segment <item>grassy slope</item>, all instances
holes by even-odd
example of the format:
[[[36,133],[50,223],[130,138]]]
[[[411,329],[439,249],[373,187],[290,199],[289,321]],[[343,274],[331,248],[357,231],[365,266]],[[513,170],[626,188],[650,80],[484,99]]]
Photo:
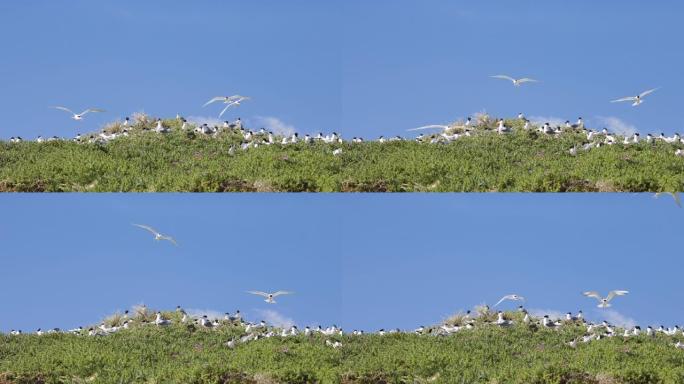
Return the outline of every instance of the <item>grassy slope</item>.
[[[106,337],[91,337],[60,334],[41,336],[0,336],[0,382],[35,382],[37,377],[47,382],[76,382],[90,378],[96,382],[156,382],[213,383],[225,381],[251,383],[256,376],[262,383],[273,382],[300,383],[317,381],[327,383],[372,383],[376,382],[405,383],[427,382],[426,378],[439,374],[435,382],[460,383],[680,383],[684,381],[684,352],[673,347],[671,338],[660,337],[653,339],[643,336],[626,340],[620,337],[579,346],[576,350],[564,345],[566,341],[582,333],[584,328],[574,327],[559,331],[537,330],[522,326],[504,330],[494,327],[462,332],[446,337],[420,336],[408,334],[379,336],[375,335],[337,337],[344,345],[338,350],[326,346],[322,337],[271,338],[240,345],[231,350],[222,344],[241,332],[234,327],[216,331],[190,330],[184,325],[160,329],[152,326],[125,331]]]
[[[216,139],[177,131],[164,137],[150,132],[116,140],[106,145],[80,144],[69,142],[0,144],[0,191],[651,191],[684,191],[684,158],[673,156],[675,146],[665,143],[624,146],[620,144],[584,152],[575,157],[568,155],[568,149],[585,138],[580,134],[566,134],[560,139],[541,137],[537,132],[517,130],[514,134],[502,136],[490,134],[459,140],[447,145],[435,145],[407,142],[330,145],[324,144],[259,147],[229,155],[228,148],[239,141],[239,136],[227,133]],[[343,155],[335,157],[330,153],[337,147],[343,147]],[[167,126],[177,127],[175,121],[167,121]]]

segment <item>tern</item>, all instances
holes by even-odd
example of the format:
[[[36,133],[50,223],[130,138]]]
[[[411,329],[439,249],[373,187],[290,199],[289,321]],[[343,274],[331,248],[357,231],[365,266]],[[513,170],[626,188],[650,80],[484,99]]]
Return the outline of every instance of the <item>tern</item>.
[[[494,78],[508,80],[512,82],[514,86],[518,87],[519,86],[525,83],[530,82],[538,82],[537,80],[529,78],[525,78],[515,79],[509,76],[505,75],[495,75],[490,77]]]
[[[642,103],[645,96],[650,94],[657,90],[659,88],[655,88],[643,92],[640,94],[636,96],[631,96],[618,99],[610,101],[613,103],[629,101],[633,102],[632,106],[638,106]]]
[[[504,317],[504,316],[503,312],[499,311],[497,314],[497,319],[495,323],[500,326],[509,326],[513,324],[513,321],[511,320],[506,320]]]
[[[622,296],[628,294],[629,292],[625,290],[614,290],[609,292],[607,296],[604,298],[599,295],[599,293],[592,291],[583,292],[584,296],[595,298],[599,301],[598,308],[607,308],[612,306],[608,303],[616,296]]]
[[[525,298],[516,294],[512,294],[502,297],[494,306],[494,307],[498,306],[501,303],[506,300],[517,301],[525,301]]]
[[[269,293],[260,291],[248,291],[248,293],[260,296],[265,297],[264,301],[270,304],[274,304],[277,302],[273,299],[278,296],[290,294],[293,294],[293,292],[285,291],[278,291],[273,293]]]
[[[246,100],[250,100],[250,97],[238,95],[234,95],[232,96],[218,96],[213,98],[203,105],[203,107],[218,101],[222,102],[226,105],[219,115],[220,119],[227,109],[232,106],[239,106],[241,102]]]
[[[156,316],[154,323],[158,326],[164,326],[172,324],[170,320],[163,319],[161,313],[157,311]]]
[[[157,241],[162,240],[166,240],[172,243],[177,246],[178,245],[176,241],[172,237],[163,235],[154,229],[148,226],[144,225],[137,224],[133,224],[133,225],[146,230],[150,232],[156,237],[153,239]]]
[[[72,119],[77,121],[82,120],[84,116],[88,113],[92,112],[95,113],[104,112],[106,111],[102,109],[92,108],[87,109],[82,112],[78,114],[77,114],[71,110],[65,107],[59,106],[55,106],[51,108],[53,108],[65,111],[72,114]]]

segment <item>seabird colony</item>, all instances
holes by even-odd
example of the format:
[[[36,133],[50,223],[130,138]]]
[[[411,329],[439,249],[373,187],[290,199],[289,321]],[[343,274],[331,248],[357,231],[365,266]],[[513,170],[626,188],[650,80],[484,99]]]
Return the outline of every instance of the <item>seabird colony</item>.
[[[506,135],[518,132],[527,132],[539,138],[560,138],[568,136],[577,138],[578,143],[568,150],[569,155],[576,156],[580,153],[606,146],[621,145],[625,146],[663,143],[677,146],[684,144],[684,140],[678,132],[671,136],[650,133],[643,137],[638,133],[623,135],[612,132],[605,128],[599,130],[587,128],[581,116],[574,124],[568,121],[561,125],[553,125],[547,122],[535,124],[520,114],[517,118],[505,120],[479,117],[476,122],[469,118],[465,121],[444,125],[429,125],[408,130],[439,130],[435,133],[420,134],[413,138],[397,136],[387,138],[382,135],[373,141],[381,144],[409,140],[429,144],[446,144],[456,141],[484,135]],[[72,140],[55,136],[48,138],[38,136],[34,142],[43,143],[70,140],[79,143],[104,144],[125,137],[146,134],[164,135],[177,131],[184,132],[199,137],[215,138],[233,135],[237,135],[240,141],[239,145],[232,145],[227,149],[232,155],[238,150],[257,148],[261,146],[324,143],[330,144],[361,143],[368,141],[361,137],[354,137],[350,140],[343,139],[341,135],[335,132],[328,134],[319,133],[301,135],[296,132],[285,135],[275,133],[264,128],[256,130],[247,129],[240,118],[233,121],[224,121],[221,125],[194,124],[179,116],[172,120],[152,119],[144,115],[136,117],[133,122],[128,117],[124,121],[110,124],[98,133],[85,135],[78,134]],[[684,148],[675,148],[674,155],[684,157]],[[9,143],[18,143],[24,141],[21,137],[11,137]],[[343,152],[338,147],[333,154],[338,155]]]
[[[30,333],[25,333],[20,330],[11,330],[8,336],[63,334],[71,334],[83,337],[101,337],[142,327],[152,327],[163,328],[175,326],[184,326],[209,331],[228,329],[238,329],[241,335],[224,342],[225,347],[234,348],[241,344],[269,338],[310,337],[319,336],[321,342],[332,348],[343,348],[342,336],[352,337],[366,335],[385,336],[395,334],[413,334],[426,337],[447,337],[456,333],[469,332],[477,329],[527,327],[531,329],[551,331],[568,330],[574,332],[575,337],[564,342],[567,347],[576,348],[583,344],[592,343],[611,338],[648,338],[663,337],[677,349],[684,349],[684,342],[680,341],[684,333],[680,327],[649,326],[643,329],[639,326],[619,327],[606,321],[598,322],[586,321],[581,310],[575,315],[569,312],[562,318],[552,318],[548,315],[535,317],[520,305],[516,311],[491,311],[487,305],[476,307],[474,312],[469,311],[452,317],[440,324],[428,327],[422,326],[412,330],[382,329],[372,332],[357,330],[347,332],[340,327],[333,325],[325,328],[319,325],[314,327],[310,326],[301,329],[294,325],[287,327],[280,327],[269,325],[263,320],[257,323],[244,320],[239,310],[232,314],[228,312],[221,318],[204,315],[190,316],[179,306],[172,312],[149,311],[145,306],[137,308],[134,315],[129,315],[129,311],[111,317],[97,325],[66,330],[55,328],[46,331],[40,328]]]

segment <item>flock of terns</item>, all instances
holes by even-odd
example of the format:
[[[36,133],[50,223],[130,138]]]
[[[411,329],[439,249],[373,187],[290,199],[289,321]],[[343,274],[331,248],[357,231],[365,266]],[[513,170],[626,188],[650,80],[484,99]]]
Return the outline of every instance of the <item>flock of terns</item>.
[[[32,334],[40,336],[49,334],[66,333],[82,336],[103,336],[138,327],[147,326],[166,327],[174,324],[181,324],[211,330],[218,330],[227,327],[238,327],[242,334],[223,343],[230,349],[242,344],[264,338],[281,337],[310,336],[319,335],[325,338],[324,345],[334,348],[343,348],[341,336],[359,336],[368,334],[362,330],[354,330],[348,333],[335,325],[325,328],[318,326],[314,328],[308,326],[301,330],[295,325],[288,327],[270,326],[263,320],[258,323],[244,321],[239,309],[233,314],[226,312],[223,319],[210,318],[206,315],[191,317],[179,305],[176,310],[177,315],[171,315],[156,311],[153,319],[146,306],[135,309],[136,315],[131,316],[128,310],[99,324],[88,328],[80,327],[65,331],[55,328],[45,331],[39,328]],[[411,331],[403,331],[399,329],[387,330],[383,329],[368,333],[380,336],[404,333],[411,333],[428,336],[446,336],[459,332],[486,327],[495,327],[506,328],[516,325],[539,327],[550,330],[558,330],[570,327],[586,327],[584,334],[565,343],[568,347],[575,348],[581,344],[614,337],[654,337],[659,334],[672,337],[684,334],[678,325],[669,329],[662,326],[656,329],[649,325],[644,332],[640,326],[619,328],[605,321],[598,323],[588,322],[584,318],[581,310],[574,316],[569,311],[564,318],[552,319],[548,314],[536,319],[521,304],[516,312],[492,311],[486,304],[476,308],[476,314],[470,311],[452,318],[439,325],[428,327],[423,326]],[[595,299],[600,309],[611,308],[613,299],[629,294],[628,290],[611,290],[605,297],[596,291],[588,291],[581,293],[586,297]],[[253,290],[246,292],[261,297],[266,303],[273,305],[277,303],[275,298],[293,294],[293,292],[280,290],[275,292]],[[175,246],[179,245],[173,237],[166,235],[147,225],[131,224],[152,234],[155,241],[167,241]],[[518,294],[509,294],[504,296],[494,304],[493,309],[507,301],[524,303],[526,298]],[[16,336],[25,334],[20,330],[11,330],[9,336]],[[679,349],[684,349],[684,342],[677,340],[673,345]]]
[[[332,337],[348,335],[336,325],[326,328],[319,326],[315,328],[307,327],[300,331],[296,325],[286,328],[270,326],[264,321],[253,323],[244,321],[239,310],[232,314],[227,311],[222,319],[210,318],[206,315],[191,318],[179,305],[176,309],[178,316],[170,316],[159,311],[155,311],[153,320],[145,306],[136,309],[136,315],[131,317],[128,311],[98,325],[88,328],[80,327],[66,331],[55,328],[45,331],[39,328],[34,334],[39,336],[58,333],[69,333],[81,336],[103,336],[141,326],[165,327],[176,323],[209,329],[221,329],[225,327],[241,327],[241,336],[227,341],[224,345],[234,349],[237,345],[264,338],[321,335],[325,337],[325,345],[335,348],[343,348],[343,342]],[[667,336],[684,335],[679,327],[667,328],[660,326],[657,330],[649,325],[643,333],[639,326],[620,329],[604,321],[600,323],[586,322],[581,311],[575,316],[570,313],[566,314],[565,318],[552,320],[548,314],[540,318],[533,317],[521,304],[518,308],[519,315],[514,315],[509,312],[498,311],[494,314],[487,305],[478,306],[476,315],[468,311],[439,325],[431,327],[422,326],[410,332],[421,335],[444,336],[481,327],[498,327],[505,328],[518,324],[558,330],[570,326],[586,327],[585,334],[566,343],[569,347],[576,348],[578,344],[619,336],[626,338],[639,336],[654,337],[660,333]],[[611,290],[605,297],[596,291],[586,291],[581,294],[597,301],[597,307],[602,309],[611,308],[613,299],[629,294],[628,290]],[[266,303],[273,305],[277,303],[275,298],[293,294],[293,292],[281,290],[274,292],[253,290],[246,293],[261,297]],[[163,234],[150,226],[139,224],[131,224],[152,234],[155,241],[167,241],[175,246],[179,245],[173,237]],[[494,304],[493,309],[507,301],[524,303],[526,298],[518,294],[509,294],[504,296]],[[408,333],[399,329],[387,330],[381,329],[373,333],[380,336],[398,333]],[[361,330],[354,330],[349,335],[356,336],[367,334]],[[11,330],[9,336],[23,335],[22,330]],[[684,350],[684,343],[676,340],[674,347]]]
[[[284,338],[300,336],[311,337],[318,335],[323,337],[325,345],[335,349],[344,347],[341,336],[360,336],[369,334],[380,336],[409,333],[426,336],[446,336],[470,330],[489,327],[508,328],[515,325],[542,328],[549,330],[574,329],[584,328],[583,334],[564,343],[569,347],[576,348],[581,344],[617,337],[629,338],[636,337],[655,337],[659,334],[670,337],[684,336],[682,329],[678,326],[667,328],[663,326],[656,328],[649,326],[644,330],[639,326],[621,328],[604,321],[597,323],[587,321],[581,310],[574,316],[570,311],[562,318],[552,319],[548,314],[541,317],[533,317],[521,304],[516,311],[493,311],[486,305],[478,306],[474,313],[469,310],[464,314],[458,314],[438,325],[429,327],[421,326],[413,330],[383,329],[367,333],[362,330],[354,330],[348,333],[336,325],[325,328],[319,325],[315,327],[306,326],[302,331],[296,325],[281,327],[269,325],[263,320],[257,323],[245,321],[239,309],[233,314],[228,312],[221,318],[204,315],[190,316],[179,305],[174,312],[150,311],[143,305],[135,308],[133,315],[127,310],[122,314],[115,315],[97,325],[88,328],[80,327],[65,331],[55,328],[45,331],[40,328],[31,334],[39,336],[64,333],[80,336],[104,336],[131,329],[147,326],[153,326],[161,328],[173,325],[183,325],[207,330],[240,329],[240,335],[225,342],[225,346],[232,349],[239,345],[265,338]],[[613,290],[604,297],[594,291],[582,292],[585,296],[599,300],[598,308],[607,308],[611,306],[610,301],[616,297],[626,295],[629,291],[621,290]],[[274,298],[292,292],[281,291],[270,293],[259,291],[248,292],[263,297],[268,304],[275,304]],[[494,307],[505,301],[525,301],[524,297],[512,293],[501,298]],[[673,346],[679,349],[684,349],[684,342],[674,339]],[[9,336],[25,335],[21,330],[11,330]]]
[[[243,321],[239,310],[233,315],[226,313],[224,319],[209,319],[206,315],[192,319],[178,306],[177,311],[181,316],[179,322],[216,330],[224,326],[238,326],[244,328],[244,336],[226,341],[226,346],[233,348],[237,345],[262,338],[320,334],[324,336],[340,336],[345,334],[343,330],[335,326],[324,328],[320,326],[313,328],[307,327],[301,332],[295,325],[286,330],[268,326],[264,321],[257,324]],[[263,129],[256,132],[244,129],[240,119],[232,123],[225,121],[222,127],[190,127],[184,118],[177,116],[182,122],[182,129],[192,129],[196,132],[216,136],[222,129],[232,129],[243,135],[242,150],[261,145],[323,142],[328,143],[343,143],[344,141],[338,134],[309,136],[300,137],[297,133],[276,139],[276,135]],[[586,327],[586,333],[580,338],[567,342],[568,346],[575,348],[578,344],[618,336],[617,328],[606,322],[598,323],[587,322],[580,311],[576,317],[568,313],[565,319],[551,320],[548,315],[538,319],[533,318],[521,305],[517,311],[523,313],[521,322],[552,329],[573,325]],[[469,312],[459,318],[458,324],[445,324],[429,328],[422,326],[412,332],[423,335],[446,335],[465,330],[488,326],[509,327],[517,322],[508,314],[498,310],[495,319],[489,320],[489,307],[479,308],[477,316]],[[116,324],[101,324],[86,330],[81,327],[66,332],[80,335],[101,336],[138,326],[152,325],[160,327],[171,325],[174,321],[167,318],[160,312],[156,312],[154,320],[148,321],[144,312],[130,318],[127,310]],[[552,127],[548,122],[535,128],[543,134],[558,136],[568,131],[585,133],[588,141],[580,147],[584,150],[620,143],[618,136],[605,130],[597,131],[584,128],[584,121],[580,117],[575,125],[566,120],[565,127]],[[465,122],[448,125],[429,125],[409,130],[440,129],[441,133],[427,137],[422,134],[414,139],[419,142],[442,143],[469,136],[488,130],[487,122],[473,123],[469,117]],[[127,117],[118,132],[103,132],[85,139],[78,135],[74,140],[80,142],[105,142],[132,133]],[[203,107],[219,102],[225,105],[219,114],[220,119],[230,107],[237,107],[250,97],[234,95],[213,97]],[[614,298],[628,294],[627,290],[615,290],[608,293],[605,297],[594,291],[582,292],[585,297],[597,299],[599,308],[609,308]],[[262,297],[267,304],[276,304],[275,298],[294,293],[289,291],[266,292],[262,291],[248,291],[248,293]],[[173,237],[163,234],[148,225],[132,224],[151,233],[156,241],[168,241],[177,247],[178,242]],[[102,113],[104,109],[90,108],[78,113],[61,105],[52,108],[68,112],[73,120],[80,121],[89,113]],[[648,90],[637,95],[616,99],[610,102],[630,102],[636,107],[643,103],[644,98],[658,89]],[[643,334],[650,337],[660,333],[670,336],[681,334],[679,327],[653,329],[650,325]],[[660,140],[674,144],[684,144],[684,140],[677,134],[672,137],[647,135],[644,141],[650,143]],[[515,87],[538,81],[531,78],[515,78],[505,75],[497,75],[491,77],[511,81]],[[511,131],[503,119],[497,119],[495,133],[504,134]],[[622,337],[640,336],[642,332],[640,326],[624,330]],[[526,301],[523,296],[512,294],[501,298],[494,307],[505,301]],[[629,137],[623,137],[621,143],[626,145],[640,143],[639,133]],[[161,134],[170,132],[158,118],[154,131]],[[325,344],[337,349],[343,346],[339,340],[326,339]],[[517,118],[522,121],[524,129],[532,129],[530,122],[521,113]],[[382,136],[377,141],[381,143],[406,139],[399,136],[387,139]],[[62,332],[59,328],[46,331],[39,329],[35,333],[39,335]],[[381,329],[375,333],[381,335],[403,332],[397,329],[388,331]],[[579,149],[576,145],[568,151],[574,157]],[[684,343],[678,341],[673,345],[684,350]],[[363,138],[353,137],[352,143],[364,142]],[[50,141],[60,139],[55,137],[46,140],[39,137],[37,142]],[[14,143],[22,141],[21,137],[14,137],[9,140]],[[354,330],[351,335],[364,335],[363,331]],[[12,330],[9,335],[20,335],[22,331]],[[682,149],[677,149],[675,155],[684,156]],[[332,151],[335,156],[343,151],[339,148]]]
[[[606,129],[599,130],[587,129],[581,116],[574,125],[567,120],[563,126],[558,125],[554,127],[549,123],[534,125],[521,112],[517,119],[523,122],[522,126],[526,130],[535,128],[542,134],[558,137],[567,132],[574,133],[581,132],[587,137],[584,142],[569,149],[567,153],[576,157],[580,151],[585,151],[606,145],[621,144],[626,145],[637,144],[642,140],[649,144],[659,141],[672,144],[684,144],[684,139],[677,133],[670,137],[663,134],[655,135],[649,133],[643,140],[638,133],[628,136],[622,136],[610,132]],[[232,122],[226,121],[220,126],[216,125],[211,128],[208,124],[192,125],[179,114],[176,118],[182,122],[181,130],[191,129],[200,134],[215,136],[227,130],[241,134],[242,138],[239,148],[244,150],[265,145],[279,144],[284,145],[302,142],[307,143],[321,142],[332,144],[340,144],[346,141],[337,133],[300,136],[297,132],[290,135],[278,135],[263,128],[257,131],[245,129],[240,118]],[[436,129],[442,132],[429,135],[420,134],[414,139],[419,142],[440,143],[448,143],[458,139],[489,132],[504,134],[513,131],[510,120],[496,119],[496,127],[490,126],[489,117],[485,114],[475,122],[469,117],[463,122],[456,122],[448,125],[436,124],[407,129],[411,131]],[[144,123],[133,126],[128,117],[118,127],[116,131],[106,128],[99,133],[83,137],[79,134],[72,139],[77,142],[102,143],[132,134],[138,128],[144,131],[151,131]],[[225,105],[218,115],[220,119],[229,108],[239,106],[250,97],[237,94],[229,96],[217,96],[206,102],[203,107],[216,103]],[[643,103],[646,96],[659,89],[654,87],[637,95],[615,99],[610,102],[630,102],[636,107]],[[78,114],[63,106],[51,107],[71,114],[72,119],[80,121],[89,113],[105,112],[101,108],[89,108]],[[496,75],[491,78],[507,80],[517,87],[539,81],[528,77],[516,78],[506,75]],[[170,128],[164,126],[164,121],[157,119],[154,132],[162,134],[171,132]],[[376,141],[381,143],[408,140],[400,136],[388,137],[380,136]],[[47,142],[64,139],[55,136],[46,139],[39,135],[36,142]],[[353,137],[351,143],[364,143],[363,137]],[[684,157],[684,149],[675,148],[675,155]],[[22,137],[13,137],[8,141],[15,143],[23,141]],[[332,149],[333,156],[342,154],[342,148]],[[229,153],[233,154],[237,148],[234,144],[229,149]]]

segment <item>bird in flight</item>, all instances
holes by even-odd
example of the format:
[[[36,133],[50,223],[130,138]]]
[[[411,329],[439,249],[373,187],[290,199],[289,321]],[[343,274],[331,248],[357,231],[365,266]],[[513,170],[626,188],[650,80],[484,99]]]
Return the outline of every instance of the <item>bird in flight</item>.
[[[423,126],[416,128],[409,129],[406,131],[413,131],[431,129],[440,129],[446,132],[452,129],[459,128],[469,128],[472,123],[470,116],[464,123],[459,122],[448,125],[436,124]]]
[[[155,236],[154,240],[158,241],[162,240],[166,240],[177,246],[178,245],[176,241],[172,237],[163,235],[151,227],[144,225],[137,224],[133,224],[133,225],[146,230],[150,232]]]
[[[406,131],[413,131],[429,129],[437,129],[448,130],[450,127],[446,125],[426,125],[428,126],[424,126],[416,128],[409,129]]]
[[[265,299],[264,301],[270,304],[275,304],[276,302],[274,299],[275,297],[283,295],[291,294],[294,292],[284,291],[278,291],[273,293],[269,293],[260,291],[248,291],[248,293],[264,297]]]
[[[202,106],[205,107],[215,102],[221,102],[227,105],[224,108],[219,115],[219,118],[224,114],[226,110],[232,106],[239,106],[241,102],[246,100],[250,100],[250,97],[238,95],[231,96],[218,96],[213,98]]]
[[[625,295],[629,293],[629,291],[623,290],[614,290],[609,292],[605,298],[601,297],[598,292],[592,291],[583,292],[584,296],[595,298],[599,301],[598,308],[606,308],[611,307],[610,301],[617,296],[621,296]]]
[[[658,192],[660,193],[656,193],[654,197],[657,198],[664,194],[668,194],[672,196],[674,200],[676,205],[681,208],[682,206],[681,199],[679,193],[675,192]]]
[[[501,303],[506,300],[517,301],[525,301],[525,298],[516,294],[511,294],[509,295],[504,296],[493,306],[495,307],[499,305]]]
[[[506,75],[495,75],[490,77],[494,78],[508,80],[512,82],[514,86],[519,86],[525,83],[532,82],[538,82],[537,80],[529,78],[524,78],[516,79]]]
[[[83,118],[86,114],[91,112],[96,113],[104,112],[106,111],[102,109],[92,108],[87,109],[82,112],[78,114],[77,114],[71,110],[65,107],[59,106],[55,106],[51,108],[53,108],[65,111],[71,114],[72,114],[72,119],[78,121],[83,119]]]
[[[657,90],[659,88],[655,88],[643,92],[640,94],[636,96],[631,96],[618,99],[610,101],[612,102],[612,103],[628,101],[633,102],[632,106],[638,106],[643,102],[643,98]]]

